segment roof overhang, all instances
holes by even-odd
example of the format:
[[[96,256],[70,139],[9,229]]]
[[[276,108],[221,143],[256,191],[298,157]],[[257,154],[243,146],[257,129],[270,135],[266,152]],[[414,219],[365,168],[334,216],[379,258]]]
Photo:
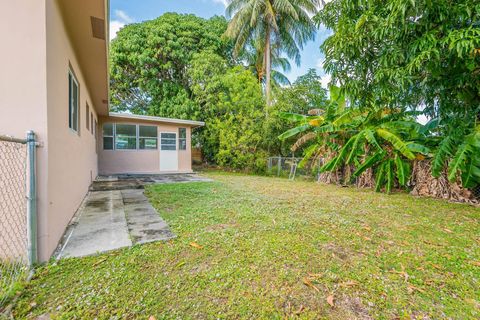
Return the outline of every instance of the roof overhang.
[[[204,126],[206,123],[201,121],[187,120],[162,117],[149,116],[129,114],[125,113],[120,113],[110,112],[109,115],[110,118],[116,118],[125,119],[140,120],[156,122],[174,124],[178,124],[187,125],[191,127],[197,127]]]
[[[58,0],[59,6],[62,13],[64,23],[84,78],[94,106],[98,114],[103,115],[108,115],[109,105],[109,75],[108,71],[109,21],[109,0],[83,0],[79,1],[65,0]]]

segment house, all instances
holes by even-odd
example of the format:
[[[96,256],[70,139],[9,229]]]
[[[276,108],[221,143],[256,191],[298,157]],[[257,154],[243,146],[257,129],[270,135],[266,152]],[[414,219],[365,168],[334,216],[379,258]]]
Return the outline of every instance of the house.
[[[0,54],[1,67],[0,78],[0,134],[23,138],[27,130],[33,130],[40,144],[37,150],[37,182],[38,254],[40,262],[49,259],[59,243],[67,225],[85,197],[91,183],[99,174],[136,173],[189,172],[191,168],[190,134],[193,128],[204,124],[200,122],[110,113],[108,101],[108,0],[16,0],[0,2],[0,28],[3,44]]]

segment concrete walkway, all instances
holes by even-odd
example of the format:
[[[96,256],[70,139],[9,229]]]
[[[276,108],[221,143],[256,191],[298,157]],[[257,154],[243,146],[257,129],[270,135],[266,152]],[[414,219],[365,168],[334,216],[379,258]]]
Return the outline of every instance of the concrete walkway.
[[[144,195],[142,189],[127,189],[125,190],[114,190],[89,192],[77,214],[67,230],[62,244],[57,253],[57,258],[85,256],[129,246],[140,243],[170,239],[174,237],[167,224],[158,214]]]

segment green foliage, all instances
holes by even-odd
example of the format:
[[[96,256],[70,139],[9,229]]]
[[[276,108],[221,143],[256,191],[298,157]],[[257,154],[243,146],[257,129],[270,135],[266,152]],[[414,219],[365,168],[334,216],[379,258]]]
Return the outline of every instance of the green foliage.
[[[422,135],[420,131],[422,126],[411,120],[409,116],[402,112],[398,112],[384,108],[373,108],[368,111],[353,106],[346,108],[346,98],[343,90],[333,85],[330,89],[330,100],[321,109],[328,110],[321,119],[321,121],[312,121],[313,116],[304,116],[296,114],[284,114],[283,118],[288,118],[297,123],[297,127],[288,130],[278,137],[284,139],[300,133],[317,134],[316,145],[319,156],[332,158],[320,168],[320,172],[335,171],[346,165],[355,165],[356,168],[351,178],[356,178],[369,168],[375,171],[377,191],[384,189],[389,194],[397,182],[399,186],[406,186],[411,174],[410,165],[407,161],[415,160],[415,150],[424,151],[428,149],[422,145],[419,140]],[[335,149],[331,147],[333,141],[341,147]],[[299,142],[304,138],[300,137]]]
[[[311,15],[316,13],[319,5],[319,0],[283,0],[279,1],[267,0],[230,0],[226,10],[227,16],[232,17],[227,30],[226,35],[234,40],[234,53],[237,57],[252,41],[257,42],[257,48],[261,48],[260,52],[264,52],[261,71],[265,70],[266,103],[270,106],[271,98],[271,85],[272,51],[276,51],[276,56],[280,56],[279,52],[284,52],[298,64],[300,63],[300,50],[306,42],[314,38],[316,31]]]
[[[324,105],[327,100],[327,95],[326,91],[321,85],[320,78],[314,69],[310,69],[306,74],[301,76],[290,86],[278,88],[274,91],[275,97],[272,105],[268,107],[268,117],[266,117],[264,125],[265,144],[265,148],[272,155],[277,155],[290,156],[291,152],[290,148],[296,139],[290,137],[299,132],[285,133],[284,139],[280,140],[276,138],[291,127],[291,121],[299,121],[304,118],[306,122],[307,116],[302,115],[319,105]]]
[[[227,21],[221,17],[214,17],[208,20],[191,15],[184,15],[173,13],[167,13],[154,20],[127,25],[119,31],[116,38],[111,42],[110,57],[111,101],[113,110],[120,111],[128,110],[134,113],[181,118],[197,118],[200,112],[198,106],[193,97],[188,74],[188,70],[194,54],[208,51],[227,58],[231,42],[222,36],[227,27]]]
[[[386,105],[416,110],[420,105],[431,118],[440,116],[445,119],[459,114],[468,115],[473,118],[478,114],[480,103],[480,15],[480,7],[477,0],[452,1],[448,0],[417,0],[413,1],[395,0],[386,2],[377,0],[367,1],[333,0],[326,4],[315,18],[317,22],[333,30],[333,34],[321,45],[326,57],[324,64],[325,70],[332,75],[333,81],[339,81],[354,98],[354,103],[367,107],[374,105]]]

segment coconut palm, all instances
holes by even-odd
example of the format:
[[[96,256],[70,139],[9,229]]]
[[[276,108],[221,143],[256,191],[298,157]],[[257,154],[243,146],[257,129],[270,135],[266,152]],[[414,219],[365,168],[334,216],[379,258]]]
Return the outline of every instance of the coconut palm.
[[[251,39],[239,56],[239,59],[242,60],[257,78],[260,83],[265,86],[265,74],[264,55],[265,57],[264,48],[264,39]],[[281,53],[277,46],[273,45],[272,50],[271,64],[272,64],[271,78],[273,86],[287,85],[291,84],[289,80],[282,72],[287,72],[291,70],[291,66],[289,60],[286,58],[281,56]]]
[[[305,43],[310,40],[314,39],[316,30],[315,25],[311,18],[317,11],[319,6],[320,0],[230,0],[226,10],[227,16],[232,17],[226,32],[226,35],[234,39],[234,54],[238,56],[251,39],[264,39],[264,50],[263,63],[265,71],[265,80],[267,105],[269,105],[271,100],[272,56],[272,44],[278,44],[278,49],[286,53],[289,58],[294,59],[298,65],[300,62],[300,51]]]

